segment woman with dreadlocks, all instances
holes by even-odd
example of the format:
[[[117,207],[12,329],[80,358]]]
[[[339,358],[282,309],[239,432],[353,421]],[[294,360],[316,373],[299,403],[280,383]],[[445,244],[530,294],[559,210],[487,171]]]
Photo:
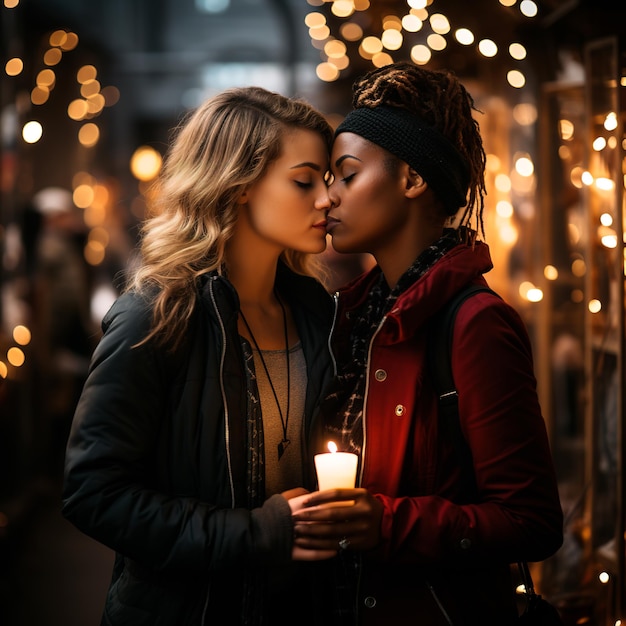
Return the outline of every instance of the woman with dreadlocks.
[[[482,241],[485,155],[472,97],[452,73],[426,70],[407,62],[372,71],[354,84],[353,109],[337,129],[331,159],[334,179],[329,189],[328,229],[337,252],[371,252],[378,264],[338,293],[338,308],[332,340],[339,370],[325,403],[326,437],[359,456],[358,488],[321,491],[305,496],[308,505],[295,514],[296,545],[304,549],[341,549],[336,565],[343,578],[337,584],[344,624],[511,625],[517,617],[510,563],[543,560],[555,552],[562,543],[562,513],[544,420],[538,403],[529,336],[518,313],[493,292],[483,290],[462,302],[455,319],[450,360],[458,397],[458,437],[443,427],[429,340],[448,303],[471,283],[486,288],[485,275],[492,267],[488,246]],[[337,500],[352,500],[353,506],[327,506]]]

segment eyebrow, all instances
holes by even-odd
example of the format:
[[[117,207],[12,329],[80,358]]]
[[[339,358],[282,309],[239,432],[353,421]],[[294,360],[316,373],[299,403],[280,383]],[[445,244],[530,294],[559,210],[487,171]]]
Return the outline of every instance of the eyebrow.
[[[359,158],[353,155],[349,154],[345,154],[341,156],[335,161],[335,167],[339,167],[341,163],[345,160],[349,158],[362,162]]]
[[[291,167],[290,169],[296,169],[304,167],[308,167],[313,169],[316,171],[321,171],[322,168],[317,164],[312,162],[304,162],[299,164],[298,164]]]

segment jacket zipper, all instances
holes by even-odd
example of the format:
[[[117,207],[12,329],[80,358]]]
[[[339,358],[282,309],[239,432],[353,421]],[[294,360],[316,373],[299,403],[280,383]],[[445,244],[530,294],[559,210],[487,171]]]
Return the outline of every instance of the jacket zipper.
[[[361,487],[364,472],[367,443],[367,430],[366,411],[370,380],[370,376],[371,356],[373,344],[376,337],[380,331],[387,318],[386,314],[382,319],[372,337],[369,344],[367,357],[365,377],[366,377],[366,384],[364,392],[362,421],[363,437],[363,442],[361,456],[361,461],[358,482],[358,486]]]
[[[223,344],[220,359],[220,368],[219,373],[220,387],[224,409],[224,417],[225,441],[227,462],[229,482],[231,494],[231,508],[235,508],[235,495],[230,446],[229,417],[229,413],[226,395],[224,387],[224,367],[227,339],[225,327],[219,308],[217,304],[214,292],[214,283],[215,277],[210,281],[210,290],[211,298],[219,323],[222,334]]]

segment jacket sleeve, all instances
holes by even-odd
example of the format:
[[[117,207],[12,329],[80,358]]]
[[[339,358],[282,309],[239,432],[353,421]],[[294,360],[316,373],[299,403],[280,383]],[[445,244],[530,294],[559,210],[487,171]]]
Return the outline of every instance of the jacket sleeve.
[[[521,318],[510,306],[491,295],[479,294],[467,300],[459,311],[454,330],[452,356],[453,375],[459,396],[459,419],[464,438],[471,451],[477,491],[476,497],[455,493],[454,480],[459,481],[462,472],[452,442],[437,443],[438,449],[447,451],[449,461],[435,495],[396,498],[377,494],[384,505],[382,552],[385,558],[403,558],[428,563],[449,559],[449,563],[479,562],[485,559],[510,562],[521,560],[538,561],[551,555],[561,546],[563,520],[554,468],[545,425],[537,397],[530,342]]]
[[[133,347],[148,334],[149,322],[148,310],[126,295],[120,298],[107,315],[103,324],[105,332],[93,355],[89,373],[76,409],[66,452],[62,513],[80,530],[119,553],[153,569],[192,572],[215,571],[245,562],[285,562],[290,560],[293,530],[289,505],[280,494],[269,498],[261,507],[250,510],[239,508],[221,508],[192,496],[165,492],[156,485],[155,468],[159,463],[172,462],[157,455],[158,435],[167,410],[169,388],[164,353],[150,344]]]

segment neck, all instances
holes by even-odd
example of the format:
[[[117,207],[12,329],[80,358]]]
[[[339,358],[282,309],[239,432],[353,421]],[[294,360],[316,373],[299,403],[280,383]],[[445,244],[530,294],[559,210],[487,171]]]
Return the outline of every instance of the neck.
[[[417,211],[414,213],[422,218],[415,222],[408,222],[395,238],[387,245],[380,248],[372,253],[381,269],[388,285],[392,290],[404,273],[424,250],[441,238],[443,231],[443,225],[440,219],[432,220],[424,218],[424,214]]]
[[[226,263],[229,281],[233,284],[238,294],[241,306],[245,308],[251,306],[257,306],[264,307],[276,302],[274,293],[277,265],[278,261],[277,257],[271,258],[258,257],[253,254],[245,255],[235,255],[226,253]]]

